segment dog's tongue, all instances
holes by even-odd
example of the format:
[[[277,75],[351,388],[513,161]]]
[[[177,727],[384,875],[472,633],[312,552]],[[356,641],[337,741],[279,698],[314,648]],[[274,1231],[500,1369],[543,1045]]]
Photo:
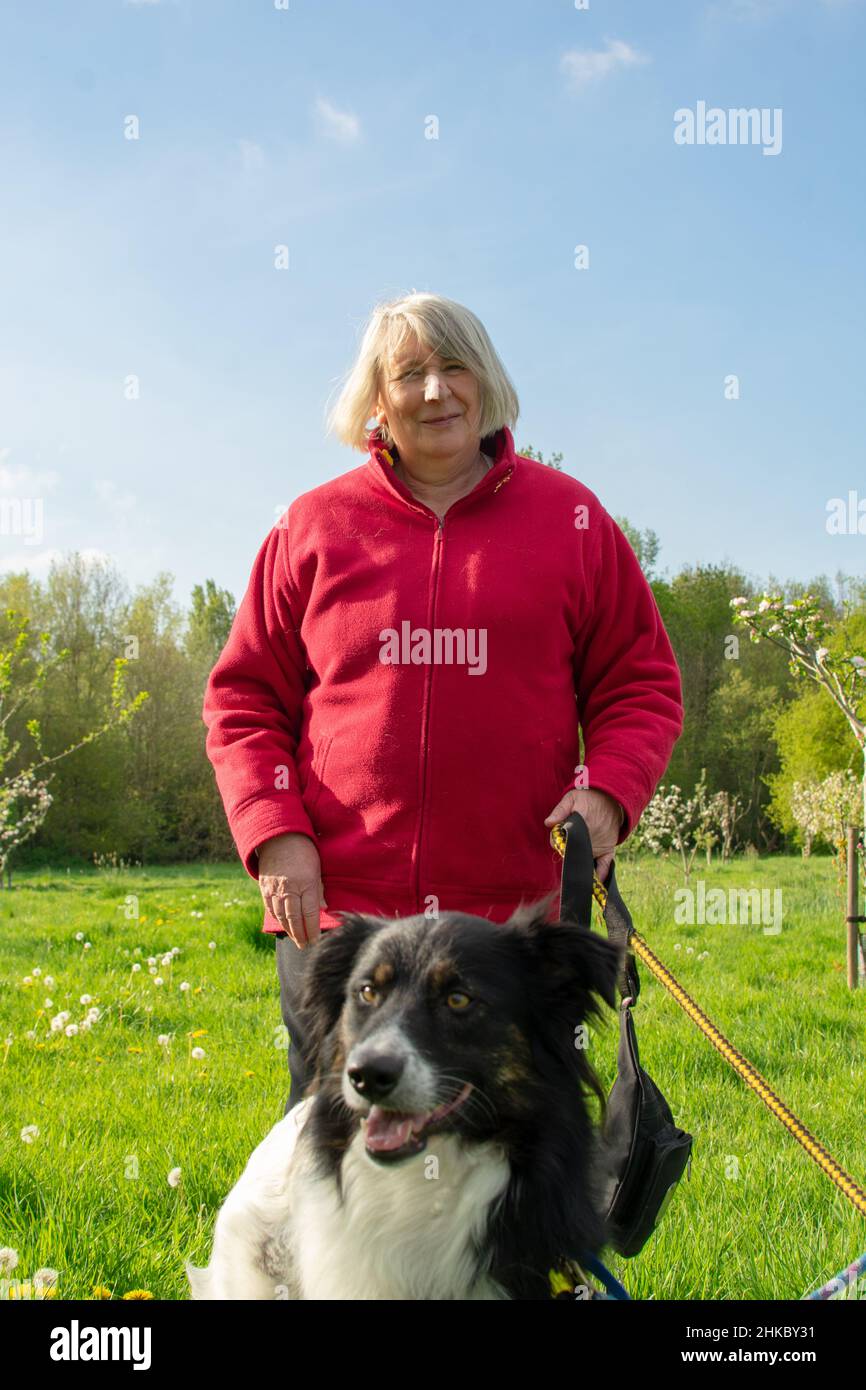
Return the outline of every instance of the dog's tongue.
[[[422,1115],[407,1114],[386,1110],[374,1105],[368,1113],[367,1120],[365,1141],[368,1148],[377,1151],[388,1151],[398,1149],[410,1141],[413,1128],[420,1129],[426,1117]]]

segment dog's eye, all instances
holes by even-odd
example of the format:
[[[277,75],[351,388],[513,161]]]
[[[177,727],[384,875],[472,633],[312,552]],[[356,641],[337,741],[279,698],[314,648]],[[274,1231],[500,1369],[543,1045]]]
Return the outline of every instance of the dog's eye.
[[[365,983],[358,991],[358,998],[361,1003],[368,1004],[373,1004],[378,1002],[379,998],[379,992],[371,983]]]
[[[455,1011],[463,1011],[473,1002],[469,995],[461,991],[451,991],[447,996],[446,1001],[449,1008]]]

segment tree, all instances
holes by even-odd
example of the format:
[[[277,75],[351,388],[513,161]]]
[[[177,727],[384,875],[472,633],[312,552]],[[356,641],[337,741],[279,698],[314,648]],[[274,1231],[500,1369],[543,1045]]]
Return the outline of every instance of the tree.
[[[11,858],[13,851],[34,834],[44,819],[52,800],[47,786],[55,774],[46,770],[85,746],[104,736],[109,730],[126,724],[148,697],[147,692],[141,692],[125,704],[124,671],[127,663],[122,657],[115,660],[109,708],[102,724],[65,748],[51,754],[45,751],[41,721],[34,717],[27,719],[26,726],[36,758],[13,774],[11,769],[21,750],[21,740],[11,738],[12,721],[23,713],[35,692],[43,686],[50,671],[68,661],[69,648],[58,649],[48,631],[40,632],[35,646],[30,631],[30,618],[12,609],[6,609],[0,641],[0,881],[11,887]]]

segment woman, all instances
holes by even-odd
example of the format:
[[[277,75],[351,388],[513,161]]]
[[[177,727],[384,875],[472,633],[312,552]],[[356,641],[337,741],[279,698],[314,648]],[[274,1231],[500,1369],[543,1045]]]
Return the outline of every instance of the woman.
[[[290,1035],[291,1104],[300,1099],[307,1078],[296,1004],[309,947],[349,909],[398,916],[457,909],[505,922],[519,902],[540,898],[557,886],[561,862],[549,842],[549,828],[576,809],[586,819],[601,878],[653,793],[683,726],[680,674],[651,590],[624,535],[589,489],[566,474],[515,453],[511,430],[519,415],[517,395],[483,325],[468,308],[426,292],[377,306],[328,425],[343,442],[368,454],[364,464],[298,497],[263,542],[225,647],[209,679],[204,704],[207,745],[233,836],[247,871],[258,879],[266,910],[263,930],[275,934],[282,1014]],[[580,765],[579,722],[583,729],[586,756]]]

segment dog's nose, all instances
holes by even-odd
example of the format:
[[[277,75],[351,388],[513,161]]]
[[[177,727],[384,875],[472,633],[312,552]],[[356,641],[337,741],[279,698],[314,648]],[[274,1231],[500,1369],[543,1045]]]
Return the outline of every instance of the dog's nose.
[[[352,1085],[362,1096],[375,1102],[385,1098],[393,1091],[402,1076],[405,1065],[405,1058],[397,1054],[389,1053],[380,1053],[359,1058],[347,1067],[347,1074]]]

